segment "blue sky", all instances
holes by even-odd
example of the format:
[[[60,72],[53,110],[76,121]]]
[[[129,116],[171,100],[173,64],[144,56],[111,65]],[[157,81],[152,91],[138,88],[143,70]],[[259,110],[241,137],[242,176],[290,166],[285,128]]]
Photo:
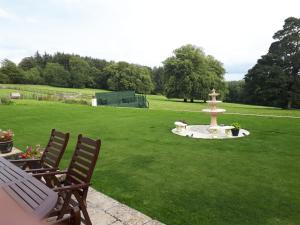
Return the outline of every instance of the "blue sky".
[[[200,0],[66,0],[0,0],[0,60],[7,58],[17,63],[25,56],[33,55],[36,51],[49,53],[62,52],[84,55],[102,59],[119,61],[121,60],[151,66],[160,66],[161,62],[171,55],[173,50],[185,44],[190,43],[203,48],[206,53],[214,56],[223,63],[227,72],[225,76],[226,80],[235,80],[242,79],[244,75],[256,62],[259,57],[267,52],[274,33],[282,27],[285,18],[292,16],[299,17],[300,1],[292,0],[279,1],[275,0],[257,0],[247,1],[229,0],[225,1],[217,0],[204,1]]]

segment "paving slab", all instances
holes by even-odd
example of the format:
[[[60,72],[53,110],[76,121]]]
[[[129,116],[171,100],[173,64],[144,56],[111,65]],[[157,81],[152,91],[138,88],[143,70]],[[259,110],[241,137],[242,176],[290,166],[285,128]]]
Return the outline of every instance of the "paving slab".
[[[94,189],[90,188],[87,199],[87,205],[93,208],[96,208],[104,210],[104,211],[116,206],[120,204],[120,203],[113,199],[107,196],[102,193],[97,191]]]
[[[112,224],[110,225],[123,225],[125,224],[119,221],[117,221]]]
[[[148,222],[142,225],[164,225],[162,223],[156,220],[152,220]]]
[[[92,188],[90,188],[87,198],[87,206],[90,217],[93,225],[165,225],[160,222],[156,220],[154,220],[148,216],[119,202],[100,192],[99,192]]]
[[[92,221],[93,225],[102,225],[115,224],[113,223],[117,222],[116,218],[108,214],[104,211],[95,209],[88,209],[89,214]]]
[[[139,212],[138,211],[128,207],[128,206],[122,204],[119,205],[112,208],[107,211],[110,215],[112,215],[122,222],[127,225],[137,225],[144,224],[147,222],[151,221],[151,218]]]

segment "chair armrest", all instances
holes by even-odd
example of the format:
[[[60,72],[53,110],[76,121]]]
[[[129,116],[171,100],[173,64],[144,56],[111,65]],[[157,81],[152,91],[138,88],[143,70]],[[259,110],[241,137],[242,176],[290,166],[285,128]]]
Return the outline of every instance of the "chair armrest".
[[[74,184],[61,187],[54,188],[51,190],[58,192],[62,192],[70,190],[76,190],[89,187],[90,185],[91,184],[84,183],[82,184]]]
[[[56,171],[60,169],[56,167],[57,168],[52,167],[50,168],[44,168],[34,169],[24,170],[28,173],[40,173],[50,171]]]
[[[23,159],[19,160],[10,160],[10,162],[21,168],[23,170],[25,170],[27,168],[31,169],[35,167],[41,167],[41,160],[39,159]]]
[[[27,163],[41,161],[40,159],[22,159],[18,160],[8,160],[12,163]]]
[[[62,174],[66,174],[69,172],[67,171],[52,171],[54,172],[39,173],[31,175],[34,177],[40,177],[44,176],[44,177],[48,176],[52,176]]]

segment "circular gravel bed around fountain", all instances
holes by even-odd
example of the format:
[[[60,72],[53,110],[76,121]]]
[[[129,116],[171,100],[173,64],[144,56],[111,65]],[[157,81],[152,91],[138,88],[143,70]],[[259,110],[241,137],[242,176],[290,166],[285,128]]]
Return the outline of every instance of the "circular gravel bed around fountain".
[[[231,133],[226,133],[226,126],[217,126],[215,130],[211,130],[209,125],[190,125],[185,128],[186,129],[182,129],[178,130],[177,128],[172,129],[173,133],[178,135],[183,136],[194,138],[209,139],[227,139],[238,138],[246,136],[250,134],[250,132],[244,129],[240,129],[239,134],[238,136],[232,136]]]

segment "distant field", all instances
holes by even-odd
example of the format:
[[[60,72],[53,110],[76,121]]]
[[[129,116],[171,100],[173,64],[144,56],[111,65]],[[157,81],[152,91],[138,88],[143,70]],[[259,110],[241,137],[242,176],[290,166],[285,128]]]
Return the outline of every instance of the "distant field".
[[[57,101],[77,103],[86,104],[90,104],[92,96],[94,96],[96,92],[107,92],[106,90],[94,89],[65,88],[46,86],[48,85],[34,85],[12,84],[0,84],[0,96],[8,96],[12,92],[17,92],[21,93],[22,98],[27,99],[45,100],[50,101]]]
[[[26,90],[32,92],[37,91],[46,92],[44,93],[50,92],[48,93],[61,92],[70,93],[74,92],[79,93],[90,95],[94,95],[96,91],[97,92],[107,92],[106,90],[96,89],[92,89],[86,88],[82,89],[78,88],[68,88],[54,87],[46,85],[33,85],[15,84],[1,84],[2,87],[10,87],[10,90]]]
[[[18,91],[27,94],[36,92],[43,93],[81,93],[82,95],[80,98],[90,101],[90,98],[97,92],[107,92],[107,90],[95,89],[85,89],[65,88],[53,87],[45,85],[33,85],[1,84],[0,86],[10,87],[10,89],[0,89],[0,95],[6,95],[14,91]],[[166,97],[158,95],[146,95],[149,102],[150,109],[157,110],[189,111],[196,112],[200,112],[202,109],[207,108],[207,104],[200,102],[196,102],[192,103],[188,102],[186,103],[181,99],[167,99]],[[278,108],[273,107],[259,106],[240,104],[228,103],[222,103],[218,106],[227,109],[226,113],[234,113],[251,114],[266,115],[285,116],[289,116],[300,117],[300,110],[286,110]]]

